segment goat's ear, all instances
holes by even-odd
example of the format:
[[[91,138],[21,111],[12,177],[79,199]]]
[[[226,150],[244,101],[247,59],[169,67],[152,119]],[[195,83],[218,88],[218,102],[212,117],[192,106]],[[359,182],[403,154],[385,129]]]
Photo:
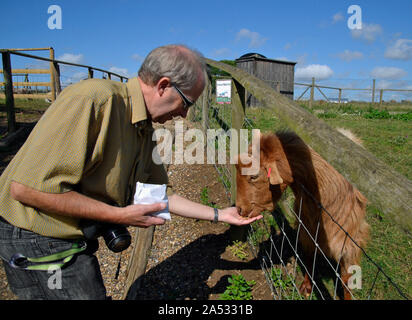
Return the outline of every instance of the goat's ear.
[[[283,182],[283,180],[279,173],[279,171],[276,164],[276,161],[272,161],[267,164],[267,168],[269,177],[269,181],[271,185],[275,185],[282,184]]]

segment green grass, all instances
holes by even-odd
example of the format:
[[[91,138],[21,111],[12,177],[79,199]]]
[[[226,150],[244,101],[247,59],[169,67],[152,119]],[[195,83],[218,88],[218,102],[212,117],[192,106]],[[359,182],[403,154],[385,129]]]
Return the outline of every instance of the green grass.
[[[326,122],[333,128],[343,128],[348,129],[360,139],[364,148],[388,165],[409,179],[412,179],[412,124],[411,115],[412,105],[387,105],[379,109],[371,109],[370,104],[348,104],[344,105],[330,104],[316,105],[310,110],[305,105],[301,105],[310,112]],[[362,290],[354,290],[356,298],[363,299],[368,299],[372,287],[375,281],[374,289],[371,294],[371,299],[403,299],[396,289],[376,267],[375,263],[396,283],[405,294],[412,298],[412,240],[403,230],[370,204],[367,210],[367,220],[371,227],[370,240],[366,249],[366,254],[371,258],[373,263],[363,256],[361,265],[362,271]],[[260,128],[262,132],[273,132],[284,128],[278,118],[269,110],[248,108],[246,113],[248,118],[252,120],[255,128]],[[327,280],[325,286],[329,288],[333,287],[333,281]],[[257,230],[259,236],[263,231]],[[254,243],[257,239],[252,239]]]
[[[15,105],[15,116],[16,122],[32,122],[37,121],[40,116],[46,111],[50,104],[43,99],[24,99],[20,98],[18,99],[14,99]],[[5,99],[0,97],[0,120],[4,126],[7,116],[5,105]]]
[[[15,104],[15,108],[30,111],[39,111],[39,110],[43,111],[47,109],[50,104],[43,99],[29,99],[17,98],[19,99],[14,99]],[[5,105],[5,100],[4,98],[0,98],[0,107],[4,107]]]

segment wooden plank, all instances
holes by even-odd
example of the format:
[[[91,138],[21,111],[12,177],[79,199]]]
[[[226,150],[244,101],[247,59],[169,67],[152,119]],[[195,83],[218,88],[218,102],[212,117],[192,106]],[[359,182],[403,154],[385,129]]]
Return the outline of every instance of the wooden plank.
[[[12,73],[13,75],[18,74],[49,74],[50,72],[50,70],[48,69],[12,69]],[[4,70],[0,69],[0,73],[3,73],[3,71]]]
[[[412,182],[377,158],[372,154],[332,128],[323,121],[302,108],[293,101],[279,94],[264,82],[240,69],[206,58],[207,63],[231,74],[237,81],[262,102],[263,107],[272,110],[286,126],[293,130],[309,145],[331,164],[349,181],[353,184],[369,199],[369,203],[373,204],[382,212],[392,219],[406,231],[412,232],[412,208],[411,204],[412,194]]]
[[[33,98],[38,99],[51,98],[51,94],[50,92],[48,93],[36,93],[18,94],[14,93],[14,98],[20,98],[24,99]],[[1,93],[0,94],[0,98],[5,98],[5,94]]]
[[[43,51],[50,50],[50,47],[46,47],[48,48],[17,48],[7,49],[10,51]]]
[[[137,280],[145,273],[146,266],[148,261],[150,249],[151,249],[155,226],[153,226],[146,228],[136,228],[135,235],[133,251],[129,259],[128,268],[126,276],[125,286],[125,290],[123,294],[123,299],[128,298],[133,300],[136,295],[136,290],[138,290],[140,284]]]
[[[14,87],[19,86],[43,86],[50,87],[50,82],[13,82],[13,85]],[[0,86],[4,86],[5,83],[4,82],[0,82]]]
[[[55,60],[54,61],[49,58],[42,57],[28,54],[19,52],[17,52],[5,49],[0,49],[0,52],[8,52],[17,55],[25,57],[43,61],[52,62],[73,66],[87,68],[91,68],[94,70],[99,71],[104,73],[108,73],[109,71],[84,65],[69,62],[65,61]],[[127,78],[125,77],[111,72],[111,74],[116,76],[120,78],[120,77]]]

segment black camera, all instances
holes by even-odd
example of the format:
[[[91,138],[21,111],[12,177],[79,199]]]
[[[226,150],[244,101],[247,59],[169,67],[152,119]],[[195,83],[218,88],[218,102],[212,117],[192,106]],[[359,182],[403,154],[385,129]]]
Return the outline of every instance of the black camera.
[[[112,251],[117,253],[127,249],[131,243],[131,237],[128,231],[125,226],[114,224],[110,224],[98,222],[90,220],[84,220],[81,225],[83,233],[86,239],[91,240],[96,240],[99,236],[103,236],[107,247]]]

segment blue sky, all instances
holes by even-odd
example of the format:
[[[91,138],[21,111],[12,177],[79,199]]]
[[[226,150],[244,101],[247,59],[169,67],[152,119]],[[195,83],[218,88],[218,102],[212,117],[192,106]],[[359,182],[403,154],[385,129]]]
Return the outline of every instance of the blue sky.
[[[115,1],[75,0],[67,1],[51,0],[25,0],[15,1],[2,1],[2,10],[0,48],[54,47],[56,58],[106,69],[129,76],[135,76],[143,58],[155,47],[171,43],[183,43],[198,50],[211,60],[235,59],[248,52],[257,52],[274,59],[283,59],[298,62],[295,68],[295,81],[308,82],[311,76],[315,76],[322,84],[343,87],[371,87],[373,77],[377,80],[377,88],[395,88],[412,89],[412,0],[316,1],[264,1],[214,1],[142,1],[120,0]],[[362,10],[362,30],[349,30],[347,22],[352,14],[348,14],[349,5],[357,4]],[[49,29],[47,23],[51,15],[47,11],[50,5],[59,5],[62,10],[62,29]],[[62,72],[66,83],[85,76],[85,70],[74,68],[64,68]],[[14,68],[40,66],[41,63],[13,57],[12,64]],[[385,98],[401,99],[409,96],[397,93],[385,93]],[[353,98],[368,98],[366,93],[351,92]],[[337,92],[327,92],[328,96],[336,96]]]

